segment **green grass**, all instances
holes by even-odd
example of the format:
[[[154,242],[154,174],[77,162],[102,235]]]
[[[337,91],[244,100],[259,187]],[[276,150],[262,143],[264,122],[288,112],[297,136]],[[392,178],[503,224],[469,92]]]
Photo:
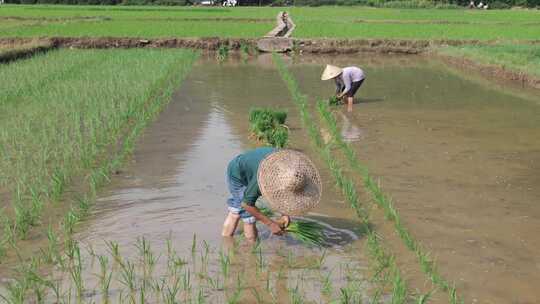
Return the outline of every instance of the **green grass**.
[[[67,236],[72,234],[75,223],[87,212],[93,195],[98,187],[107,181],[112,170],[117,167],[131,150],[135,139],[148,120],[153,117],[170,98],[172,90],[189,70],[197,55],[189,50],[102,50],[80,51],[60,50],[0,67],[0,75],[4,80],[0,86],[3,93],[0,99],[0,159],[0,190],[12,193],[11,203],[3,201],[6,211],[2,218],[4,231],[0,246],[26,238],[32,226],[37,226],[41,221],[43,210],[50,207],[61,199],[66,189],[76,181],[79,192],[88,189],[90,196],[80,193],[70,201],[73,207],[66,216],[62,225]]]
[[[78,6],[25,6],[5,5],[0,8],[0,16],[12,16],[41,18],[106,17],[93,20],[72,20],[48,22],[37,24],[33,21],[0,20],[9,26],[1,26],[0,35],[6,37],[67,36],[81,37],[86,36],[120,36],[153,38],[158,37],[259,37],[271,30],[274,25],[273,19],[282,8],[259,7],[214,8],[166,7]],[[540,10],[491,10],[487,11],[458,9],[454,10],[424,9],[402,9],[354,7],[293,7],[287,9],[298,27],[292,36],[302,38],[383,38],[422,39],[537,40],[540,35]],[[186,21],[181,18],[239,18],[260,19],[261,22],[227,21],[206,20],[202,21]]]
[[[470,46],[450,47],[440,48],[438,51],[446,55],[466,58],[482,64],[494,65],[503,67],[512,70],[526,73],[540,79],[540,45],[536,44],[531,45],[509,44],[498,44],[491,46]]]

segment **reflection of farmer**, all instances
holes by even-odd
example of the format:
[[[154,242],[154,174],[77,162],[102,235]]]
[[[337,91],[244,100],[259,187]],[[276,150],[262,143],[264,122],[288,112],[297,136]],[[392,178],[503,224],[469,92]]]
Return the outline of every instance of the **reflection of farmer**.
[[[364,81],[365,80],[365,76],[364,72],[360,68],[352,66],[350,67],[346,67],[342,69],[336,66],[331,65],[327,65],[321,77],[321,80],[325,80],[334,79],[336,86],[336,94],[339,99],[347,97],[348,111],[352,111],[352,108],[354,96]]]
[[[299,214],[315,206],[319,201],[321,193],[320,178],[315,167],[303,153],[288,149],[279,150],[268,147],[264,147],[248,151],[235,157],[228,165],[227,178],[231,198],[227,202],[229,212],[225,220],[222,232],[222,236],[233,236],[240,219],[244,221],[244,233],[246,238],[252,241],[256,240],[258,233],[255,224],[257,220],[268,226],[272,233],[278,235],[283,234],[290,221],[289,215]],[[254,204],[261,195],[266,199],[270,208],[284,214],[279,220],[275,221],[267,217]]]

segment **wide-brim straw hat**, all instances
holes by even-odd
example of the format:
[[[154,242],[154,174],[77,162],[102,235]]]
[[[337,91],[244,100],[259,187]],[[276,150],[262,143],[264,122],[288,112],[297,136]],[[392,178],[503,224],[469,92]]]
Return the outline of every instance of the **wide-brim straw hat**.
[[[260,163],[258,171],[258,182],[261,193],[268,203],[271,209],[287,215],[300,215],[305,213],[319,204],[322,193],[322,188],[321,179],[317,169],[311,160],[304,154],[295,150],[283,149],[270,154]]]
[[[321,77],[321,80],[328,80],[334,78],[342,73],[342,69],[339,67],[331,65],[326,65],[326,67]]]

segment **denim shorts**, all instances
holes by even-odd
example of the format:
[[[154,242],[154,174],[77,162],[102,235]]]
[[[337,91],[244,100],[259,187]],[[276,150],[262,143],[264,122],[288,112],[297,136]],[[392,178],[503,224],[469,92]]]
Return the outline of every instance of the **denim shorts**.
[[[239,182],[232,178],[227,173],[227,180],[228,186],[231,196],[227,201],[228,208],[229,212],[235,214],[239,214],[244,223],[251,224],[255,223],[256,219],[249,213],[241,207],[243,200],[244,194],[246,187]]]

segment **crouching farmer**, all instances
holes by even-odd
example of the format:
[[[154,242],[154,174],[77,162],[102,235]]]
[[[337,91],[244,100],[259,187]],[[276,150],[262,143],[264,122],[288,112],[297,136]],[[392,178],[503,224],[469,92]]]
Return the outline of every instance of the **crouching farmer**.
[[[321,184],[320,177],[313,163],[302,152],[286,149],[280,150],[268,147],[264,147],[248,151],[235,157],[229,164],[227,170],[227,181],[231,197],[227,202],[229,211],[224,223],[222,232],[222,236],[233,236],[240,219],[244,222],[244,236],[251,241],[256,241],[258,234],[255,222],[259,221],[268,226],[273,234],[282,235],[290,222],[290,215],[299,215],[314,207],[319,203],[321,195]],[[278,220],[273,220],[266,216],[254,204],[261,195],[265,198],[272,210],[283,214]]]

